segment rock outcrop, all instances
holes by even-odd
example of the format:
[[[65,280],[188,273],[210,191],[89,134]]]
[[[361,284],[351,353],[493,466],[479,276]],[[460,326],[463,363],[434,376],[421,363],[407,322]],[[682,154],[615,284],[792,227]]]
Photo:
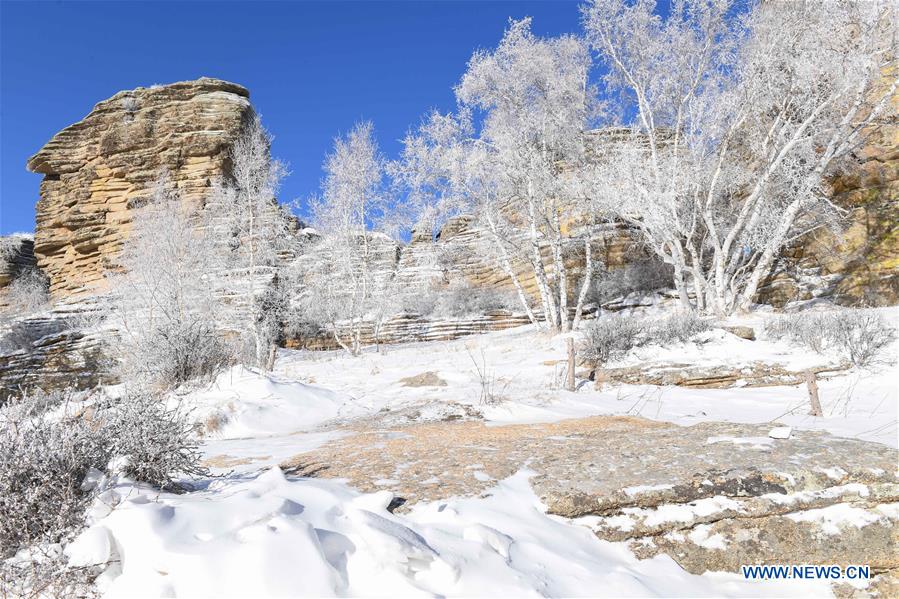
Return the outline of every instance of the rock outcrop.
[[[39,387],[43,389],[86,388],[111,379],[104,339],[116,332],[99,328],[92,314],[102,312],[107,272],[117,269],[117,257],[129,231],[134,212],[149,197],[157,179],[163,174],[191,209],[202,209],[212,181],[228,172],[229,151],[245,120],[253,114],[248,91],[239,85],[215,79],[204,79],[123,91],[97,104],[83,120],[60,131],[27,162],[28,169],[44,175],[40,190],[34,239],[18,239],[14,249],[4,252],[0,267],[0,307],[2,303],[2,287],[24,268],[35,265],[48,276],[52,308],[36,314],[20,316],[5,324],[0,362],[0,401],[26,388]]]
[[[708,422],[686,427],[639,418],[602,416],[531,425],[487,426],[476,415],[459,411],[435,422],[420,422],[421,414],[414,410],[404,420],[386,411],[353,423],[351,433],[281,464],[288,473],[344,479],[365,492],[393,492],[396,509],[405,510],[417,502],[441,501],[450,497],[477,496],[525,467],[531,472],[530,483],[551,514],[573,519],[607,541],[627,542],[639,558],[668,554],[689,572],[724,571],[739,572],[742,564],[867,564],[871,570],[873,590],[895,584],[899,570],[899,555],[895,550],[899,532],[899,482],[895,474],[896,452],[893,448],[817,432],[794,432],[786,439],[769,437],[772,426]]]
[[[133,209],[148,197],[154,181],[165,171],[185,202],[200,206],[213,179],[225,172],[229,147],[237,135],[243,121],[250,113],[249,92],[239,85],[215,79],[202,78],[197,80],[120,92],[98,104],[83,120],[60,131],[27,162],[29,170],[44,175],[37,207],[34,252],[39,267],[49,276],[51,297],[55,300],[103,291],[105,271],[115,268],[117,255],[127,235]]]
[[[415,314],[401,314],[383,322],[376,335],[373,323],[367,322],[363,324],[360,331],[362,344],[366,345],[432,341],[447,341],[471,335],[503,330],[528,324],[529,320],[525,314],[499,310],[482,315],[448,319],[428,319]],[[341,348],[332,335],[322,333],[318,335],[303,337],[290,337],[286,339],[285,346],[296,349],[329,350]],[[349,329],[339,331],[342,338],[349,338]]]
[[[50,310],[13,321],[3,329],[0,341],[0,405],[10,398],[29,390],[40,389],[44,391],[90,389],[101,383],[116,382],[111,373],[113,363],[104,342],[114,331],[93,326],[91,322],[99,320],[95,315],[102,297],[94,301],[84,300],[60,303]]]
[[[28,169],[43,174],[34,239],[18,238],[0,262],[0,291],[23,269],[36,265],[49,279],[51,300],[66,305],[65,313],[79,312],[79,300],[93,301],[103,295],[107,271],[114,270],[135,209],[149,196],[154,182],[164,171],[184,202],[200,209],[214,179],[227,172],[229,149],[252,110],[246,88],[216,79],[203,79],[125,91],[97,104],[83,120],[62,130],[28,161]],[[821,294],[831,294],[844,304],[899,302],[899,240],[895,225],[899,217],[899,128],[893,115],[859,152],[858,169],[846,171],[834,179],[835,200],[852,210],[852,225],[840,239],[817,233],[786,252],[760,298],[776,305]],[[511,279],[497,266],[489,234],[470,216],[451,218],[433,240],[428,230],[416,230],[408,245],[381,239],[379,269],[401,288],[412,292],[456,284],[512,291]],[[88,383],[101,374],[76,371],[103,363],[96,351],[102,344],[75,334],[37,334],[49,327],[74,322],[55,311],[20,323],[21,332],[33,347],[0,359],[0,375],[5,386],[31,383],[43,366],[74,351],[76,356],[64,360],[71,375],[63,378]],[[395,317],[380,328],[379,342],[440,340],[524,324],[523,315],[500,312],[463,319],[433,321],[408,314]],[[594,236],[593,256],[610,268],[622,267],[646,256],[626,228],[611,225]],[[537,287],[529,263],[520,259],[512,264],[528,294],[537,299]],[[578,244],[565,254],[572,277],[578,277],[584,265],[583,248]],[[289,345],[321,348],[334,346],[325,338],[288,340]],[[574,221],[567,227],[573,236],[581,232]],[[375,341],[373,328],[364,335],[369,342]],[[316,251],[314,242],[305,251]]]

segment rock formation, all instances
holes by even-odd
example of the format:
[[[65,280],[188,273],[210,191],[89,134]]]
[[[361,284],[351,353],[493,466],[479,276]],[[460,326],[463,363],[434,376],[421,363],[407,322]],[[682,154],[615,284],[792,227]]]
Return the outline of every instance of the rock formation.
[[[0,357],[0,401],[24,388],[87,388],[109,378],[103,339],[115,331],[97,328],[91,314],[102,310],[107,272],[116,268],[118,253],[127,237],[133,213],[150,194],[156,180],[164,173],[186,203],[201,209],[212,181],[227,172],[229,150],[245,119],[252,114],[248,91],[239,85],[215,79],[203,79],[120,92],[96,105],[84,119],[60,131],[27,162],[28,169],[44,175],[37,210],[34,240],[23,239],[13,250],[4,253],[0,268],[0,290],[25,266],[36,264],[48,276],[53,309],[17,319],[4,333],[5,348]]]
[[[241,86],[216,79],[201,78],[197,80],[120,92],[101,102],[81,121],[62,130],[27,162],[28,170],[44,174],[37,206],[34,252],[38,265],[49,276],[51,297],[56,300],[101,291],[104,285],[104,272],[115,267],[117,254],[127,234],[132,210],[148,197],[153,182],[165,171],[185,202],[200,206],[213,179],[225,172],[228,150],[244,119],[250,113],[249,92]]]
[[[28,169],[43,174],[33,242],[25,236],[6,242],[0,266],[0,308],[3,290],[23,269],[36,264],[49,278],[51,298],[60,308],[18,324],[27,343],[13,355],[0,355],[0,387],[8,389],[36,381],[34,374],[56,368],[79,385],[92,383],[100,374],[84,370],[105,363],[98,352],[102,344],[89,335],[65,333],[82,301],[94,302],[104,293],[105,273],[116,268],[118,252],[127,236],[134,210],[147,198],[156,179],[165,172],[184,201],[199,209],[213,180],[228,171],[228,152],[244,121],[252,112],[248,91],[239,85],[215,79],[202,79],[121,92],[97,104],[83,120],[62,130],[28,161]],[[826,293],[846,304],[899,302],[899,236],[895,230],[899,209],[899,127],[893,110],[858,154],[857,164],[833,178],[834,200],[851,210],[850,226],[842,237],[818,231],[785,252],[759,299],[777,305]],[[380,269],[405,290],[417,290],[459,284],[512,291],[511,282],[493,260],[490,237],[471,216],[451,218],[432,241],[430,231],[416,230],[409,245],[382,239]],[[381,328],[380,341],[445,339],[522,324],[522,315],[497,313],[435,323],[407,313],[392,319]],[[646,256],[625,228],[609,226],[594,237],[594,257],[612,269]],[[526,291],[536,299],[538,294],[530,266],[524,260],[512,263]],[[572,277],[578,277],[583,267],[583,248],[575,247],[566,256]],[[291,339],[289,345],[331,347],[330,343],[321,339]],[[579,234],[578,223],[571,223],[570,234]],[[316,243],[308,243],[305,252],[315,252]],[[899,108],[899,99],[893,98],[893,108]]]
[[[529,481],[551,514],[575,519],[606,541],[627,542],[640,559],[666,553],[689,572],[723,571],[740,572],[740,565],[767,563],[826,564],[869,564],[876,587],[895,588],[899,570],[899,557],[894,550],[899,527],[899,485],[895,473],[895,449],[877,444],[835,437],[822,432],[794,431],[787,440],[770,438],[771,425],[703,422],[687,427],[627,416],[595,416],[551,423],[487,426],[471,406],[448,413],[430,412],[432,421],[423,421],[421,407],[385,411],[351,422],[348,435],[281,463],[286,472],[344,479],[363,492],[393,492],[396,509],[403,512],[419,502],[440,501],[450,497],[477,496],[525,467],[532,472]],[[463,406],[441,400],[444,410]]]

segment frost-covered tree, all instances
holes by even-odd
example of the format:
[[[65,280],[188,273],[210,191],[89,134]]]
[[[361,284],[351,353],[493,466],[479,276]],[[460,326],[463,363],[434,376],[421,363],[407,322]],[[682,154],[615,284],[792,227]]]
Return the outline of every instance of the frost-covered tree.
[[[416,131],[406,136],[400,160],[390,163],[390,171],[396,184],[406,191],[406,203],[413,213],[417,228],[434,233],[448,218],[464,214],[474,214],[488,233],[490,244],[485,250],[493,260],[512,282],[522,306],[533,324],[538,322],[513,263],[521,248],[514,243],[514,231],[504,212],[499,183],[500,173],[492,158],[490,149],[476,138],[469,111],[462,109],[458,115],[444,114],[434,111],[427,116]]]
[[[220,325],[221,303],[212,284],[217,247],[204,228],[198,226],[197,218],[182,201],[168,179],[161,176],[157,181],[147,204],[135,211],[131,229],[120,256],[120,272],[110,275],[111,301],[110,321],[117,331],[117,339],[110,341],[119,360],[122,380],[138,380],[164,386],[174,385],[212,372],[232,358],[221,337]]]
[[[3,300],[7,305],[3,316],[11,318],[31,314],[44,308],[49,303],[48,284],[48,279],[37,267],[32,266],[22,269],[4,291]]]
[[[216,181],[205,208],[207,226],[219,247],[215,272],[227,302],[228,326],[249,339],[251,345],[244,358],[256,366],[269,368],[283,317],[283,302],[271,302],[272,297],[279,295],[272,285],[283,254],[291,242],[291,219],[275,197],[286,171],[284,165],[270,156],[271,136],[262,125],[258,115],[254,115],[245,123],[242,133],[230,149],[230,167],[228,175]]]
[[[596,113],[595,92],[588,79],[592,59],[586,45],[574,35],[543,39],[532,35],[529,18],[512,22],[496,50],[475,52],[455,92],[460,108],[458,117],[433,114],[419,131],[407,138],[403,161],[406,182],[421,197],[435,197],[429,216],[473,209],[493,238],[497,261],[512,280],[532,320],[534,316],[511,265],[517,259],[526,259],[537,282],[543,312],[552,330],[571,328],[568,315],[570,275],[565,263],[566,227],[581,213],[585,193],[580,178],[569,175],[586,161],[585,135]]]
[[[654,1],[595,0],[583,7],[584,25],[590,42],[609,71],[605,79],[605,96],[620,103],[627,129],[617,142],[606,149],[592,170],[594,192],[606,209],[638,230],[646,244],[674,269],[674,284],[684,305],[720,315],[748,308],[783,246],[814,228],[835,224],[841,211],[829,201],[828,175],[834,173],[885,114],[896,91],[895,54],[883,32],[896,17],[888,2],[868,1],[786,3],[764,2],[744,10],[729,0],[686,0],[674,3],[666,19],[656,14]]]
[[[313,222],[322,237],[314,250],[315,254],[305,268],[305,296],[304,308],[306,315],[329,328],[338,344],[354,356],[360,354],[362,329],[368,323],[373,324],[376,334],[379,326],[389,314],[392,298],[393,242],[388,233],[396,222],[390,217],[391,209],[390,196],[384,180],[385,161],[373,136],[373,126],[369,121],[356,125],[346,136],[335,138],[333,151],[327,156],[323,167],[325,174],[320,197],[312,201]]]
[[[12,280],[0,293],[0,325],[20,317],[32,314],[46,307],[49,302],[49,282],[47,276],[34,265],[26,265],[15,272]],[[0,259],[15,264],[18,258],[24,241],[32,239],[30,234],[17,233],[0,238]]]

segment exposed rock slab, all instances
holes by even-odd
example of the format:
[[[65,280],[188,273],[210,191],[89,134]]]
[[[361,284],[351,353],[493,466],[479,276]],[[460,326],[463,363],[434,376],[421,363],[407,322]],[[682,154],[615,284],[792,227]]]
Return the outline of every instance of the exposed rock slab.
[[[821,366],[800,371],[790,370],[780,364],[756,361],[747,364],[735,365],[705,365],[659,362],[651,362],[633,366],[604,369],[595,375],[605,382],[640,385],[675,386],[698,388],[764,387],[771,386],[796,385],[804,383],[807,370],[811,370],[820,376],[843,371],[849,368],[848,364],[837,366]]]
[[[117,382],[110,373],[113,362],[105,342],[115,331],[94,327],[87,323],[98,319],[93,316],[104,298],[92,298],[82,301],[62,302],[51,310],[16,320],[0,331],[3,345],[0,349],[0,404],[26,390],[39,389],[46,391],[79,390],[92,388],[103,382]]]
[[[403,425],[383,414],[354,428],[355,433],[283,464],[290,473],[343,478],[364,491],[389,490],[402,499],[399,505],[484,493],[499,480],[525,467],[534,472],[531,483],[552,514],[576,519],[609,541],[627,541],[641,558],[666,552],[692,573],[714,570],[738,571],[740,565],[772,563],[869,564],[874,572],[890,578],[899,565],[899,480],[896,475],[897,451],[885,446],[813,432],[795,432],[788,440],[768,437],[771,425],[708,423],[685,427],[633,417],[594,417],[544,424],[489,427],[477,419]]]

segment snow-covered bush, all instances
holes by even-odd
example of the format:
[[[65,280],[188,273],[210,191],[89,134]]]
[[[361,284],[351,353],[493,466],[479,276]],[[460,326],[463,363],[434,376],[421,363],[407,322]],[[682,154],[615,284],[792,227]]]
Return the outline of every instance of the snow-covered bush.
[[[442,289],[436,289],[417,292],[403,297],[401,303],[401,309],[407,312],[414,313],[424,317],[441,318],[456,318],[466,316],[477,316],[498,310],[517,310],[521,308],[520,304],[514,292],[505,291],[496,289],[472,287],[467,285],[460,285]]]
[[[179,489],[175,476],[186,475],[202,476],[208,474],[201,465],[195,425],[180,406],[170,407],[161,395],[130,389],[120,398],[99,407],[97,419],[101,419],[100,429],[109,448],[109,454],[120,459],[118,466],[120,472],[132,478],[165,489]]]
[[[3,407],[0,425],[0,557],[9,557],[22,547],[36,543],[54,543],[66,541],[82,523],[83,513],[90,497],[80,488],[91,467],[103,468],[109,460],[108,449],[102,441],[102,435],[92,428],[92,421],[83,416],[72,416],[53,422],[43,414],[33,415],[40,409],[28,405],[34,399],[27,397]]]
[[[836,352],[855,366],[866,366],[876,362],[882,353],[897,337],[896,329],[880,314],[873,310],[846,310],[811,313],[801,313],[772,317],[766,320],[764,327],[765,334],[771,338],[787,340],[795,344],[810,348],[817,353]]]
[[[770,317],[765,320],[763,327],[765,333],[769,338],[788,341],[809,348],[818,353],[823,353],[827,340],[823,327],[830,316],[822,313],[797,313]]]
[[[587,299],[592,303],[601,304],[633,294],[645,295],[663,289],[671,287],[673,281],[671,267],[654,258],[643,259],[619,268],[605,269],[596,276],[592,282]]]
[[[14,597],[21,599],[41,599],[48,598],[83,599],[100,597],[99,589],[94,585],[94,581],[102,570],[102,566],[72,568],[68,565],[68,559],[60,544],[43,544],[28,549],[26,553],[17,555],[13,558],[0,561],[0,598]]]
[[[121,369],[122,374],[147,378],[165,387],[211,375],[232,362],[233,356],[231,348],[210,323],[191,319],[180,321],[161,321],[138,337],[127,339],[128,353],[119,355],[125,359]]]
[[[514,294],[495,289],[467,287],[461,287],[451,288],[440,295],[435,312],[440,316],[459,317],[469,315],[480,315],[497,310],[512,310],[519,307],[518,302]]]
[[[131,96],[127,96],[122,98],[121,103],[122,108],[128,116],[132,116],[139,110],[140,106],[139,102],[135,97]]]
[[[400,299],[400,309],[405,313],[414,314],[423,317],[429,317],[435,314],[437,310],[439,302],[439,292],[433,289],[423,289],[408,293],[403,295]]]
[[[654,319],[646,323],[643,328],[644,343],[663,346],[675,343],[685,343],[697,334],[712,329],[712,323],[708,318],[704,318],[693,312],[686,311],[676,313],[661,319]]]
[[[162,488],[177,489],[176,477],[183,475],[205,475],[191,425],[182,410],[168,408],[162,396],[136,391],[127,391],[115,399],[102,399],[77,410],[65,394],[32,394],[0,407],[0,557],[8,557],[23,547],[41,544],[66,542],[83,523],[83,512],[90,498],[90,487],[83,484],[92,469],[103,472],[114,466],[115,472]],[[61,415],[45,410],[66,403]]]
[[[49,282],[47,276],[35,267],[29,267],[20,272],[5,290],[5,300],[9,305],[9,309],[19,315],[36,312],[48,303],[48,286]]]
[[[864,366],[874,363],[879,357],[883,350],[895,340],[897,336],[896,330],[879,314],[870,310],[859,310],[848,312],[836,312],[832,320],[830,334],[834,342],[855,366]]]
[[[712,322],[692,312],[678,312],[665,317],[649,317],[617,314],[598,318],[586,329],[581,354],[586,360],[598,364],[621,358],[632,349],[646,345],[655,345],[664,346],[676,343],[686,343],[696,335],[712,328]]]
[[[583,344],[581,350],[581,354],[584,359],[597,365],[601,365],[624,356],[632,349],[640,345],[640,339],[644,326],[642,320],[622,315],[614,315],[598,319],[587,327]]]

